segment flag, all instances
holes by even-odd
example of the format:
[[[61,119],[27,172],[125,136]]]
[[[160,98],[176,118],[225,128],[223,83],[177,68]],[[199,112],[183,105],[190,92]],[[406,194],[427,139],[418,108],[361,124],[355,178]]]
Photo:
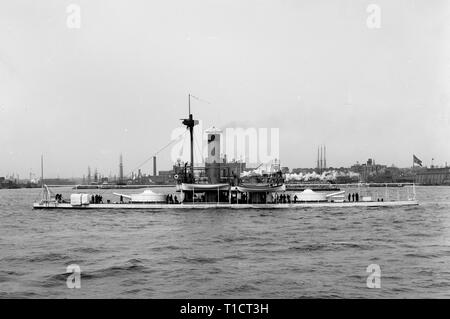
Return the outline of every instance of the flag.
[[[422,166],[422,161],[417,157],[413,154],[413,162],[414,164],[418,164],[418,165]]]

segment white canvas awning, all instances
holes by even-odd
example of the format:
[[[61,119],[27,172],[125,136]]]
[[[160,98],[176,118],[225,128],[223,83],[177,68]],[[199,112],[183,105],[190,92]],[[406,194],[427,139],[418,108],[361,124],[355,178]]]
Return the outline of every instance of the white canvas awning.
[[[182,183],[181,186],[181,190],[186,191],[199,191],[197,192],[206,191],[211,191],[216,190],[214,191],[221,190],[229,190],[230,186],[229,184],[188,184]]]
[[[285,184],[277,186],[263,185],[249,185],[237,186],[236,189],[241,192],[284,192],[286,189]]]

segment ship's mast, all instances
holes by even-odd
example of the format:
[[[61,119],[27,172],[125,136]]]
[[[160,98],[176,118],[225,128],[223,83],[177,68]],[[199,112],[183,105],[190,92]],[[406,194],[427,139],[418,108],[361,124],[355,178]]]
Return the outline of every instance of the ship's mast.
[[[194,122],[192,126],[189,127],[190,131],[190,152],[191,170],[192,176],[194,176],[194,160],[193,143],[194,143],[193,136],[193,131],[195,123],[196,122],[192,121]],[[190,102],[190,93],[188,96],[189,114],[189,119],[193,121],[193,117],[191,113]]]
[[[198,122],[193,119],[193,115],[191,113],[190,100],[191,96],[189,93],[188,98],[188,118],[182,120],[183,125],[184,125],[189,129],[190,135],[190,159],[192,179],[194,175],[194,157],[193,146],[194,142],[193,131],[194,127]]]
[[[43,156],[41,153],[41,186],[43,191],[44,185],[44,176],[43,178],[44,174],[43,161]]]

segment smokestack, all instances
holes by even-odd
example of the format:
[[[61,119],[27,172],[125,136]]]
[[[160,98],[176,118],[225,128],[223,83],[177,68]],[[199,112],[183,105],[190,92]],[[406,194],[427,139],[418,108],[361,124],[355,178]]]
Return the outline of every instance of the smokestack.
[[[323,165],[323,147],[321,144],[320,149],[320,173],[322,173]]]
[[[119,182],[122,183],[123,181],[123,158],[121,153],[120,155],[119,170]]]
[[[319,153],[319,148],[318,146],[317,153],[317,170],[319,173],[320,168]]]
[[[153,176],[157,176],[157,172],[156,161],[156,156],[153,156]]]
[[[324,169],[326,170],[327,169],[326,158],[326,147],[324,144]]]

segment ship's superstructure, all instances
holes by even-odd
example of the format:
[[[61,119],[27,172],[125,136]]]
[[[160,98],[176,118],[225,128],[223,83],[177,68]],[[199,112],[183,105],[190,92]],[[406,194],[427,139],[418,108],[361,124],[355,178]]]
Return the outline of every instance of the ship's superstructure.
[[[248,178],[246,183],[241,179],[241,175],[246,166],[239,162],[227,162],[226,155],[222,158],[221,155],[220,143],[222,131],[216,127],[212,127],[206,130],[207,138],[207,154],[204,167],[194,167],[194,140],[193,136],[194,132],[194,128],[197,123],[190,111],[190,95],[189,98],[189,114],[187,119],[183,119],[182,122],[190,132],[190,162],[183,165],[175,166],[174,169],[177,182],[177,190],[181,192],[181,202],[188,203],[202,202],[207,203],[236,203],[241,202],[249,204],[264,204],[276,201],[276,197],[275,193],[285,191],[284,180],[279,167],[277,171],[269,173],[264,176],[260,176],[259,180]]]

